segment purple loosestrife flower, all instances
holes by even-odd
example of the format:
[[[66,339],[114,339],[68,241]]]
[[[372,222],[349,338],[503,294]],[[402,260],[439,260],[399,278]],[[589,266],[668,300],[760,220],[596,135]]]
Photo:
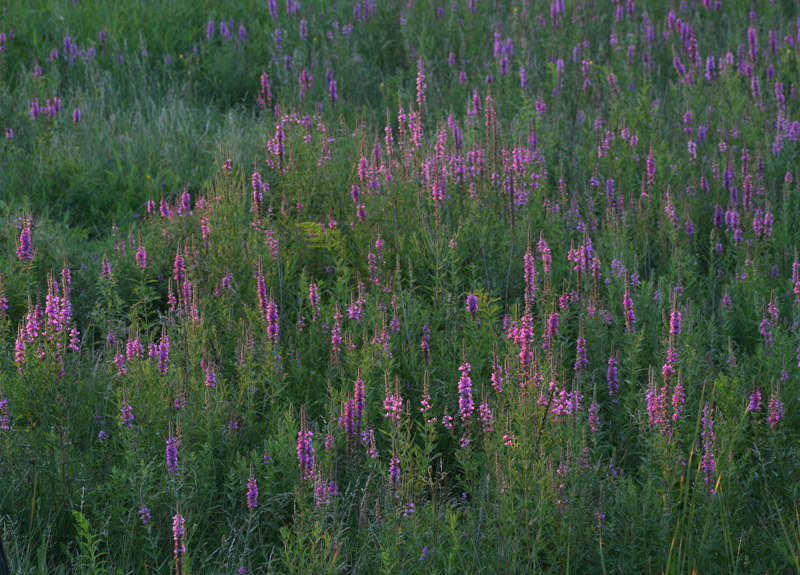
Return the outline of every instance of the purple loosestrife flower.
[[[723,297],[722,304],[723,308],[727,310],[731,309],[732,305],[732,301],[730,296],[727,291],[726,291]]]
[[[683,406],[685,402],[685,393],[680,372],[675,385],[673,389],[672,402],[673,411],[672,418],[673,421],[679,421],[682,415],[683,410]]]
[[[256,275],[257,285],[257,293],[259,309],[262,317],[266,322],[267,316],[269,300],[266,288],[265,278],[263,277],[261,262],[259,262]]]
[[[612,397],[616,394],[619,388],[617,362],[614,356],[608,358],[607,379],[609,392],[609,396]],[[612,401],[616,402],[616,398]]]
[[[173,536],[175,545],[174,554],[176,562],[176,573],[178,574],[182,573],[181,567],[182,559],[186,552],[186,548],[184,543],[185,533],[185,521],[179,510],[173,518]]]
[[[385,417],[393,421],[396,426],[399,422],[403,409],[403,401],[399,391],[399,380],[396,380],[394,393],[393,394],[389,392],[388,375],[385,387],[385,398],[383,403],[384,413]]]
[[[656,163],[654,154],[652,144],[651,144],[649,153],[647,159],[647,184],[648,188],[655,184],[656,169]]]
[[[653,379],[651,381],[646,392],[646,400],[649,422],[652,427],[657,427],[663,433],[668,432],[668,423],[666,413],[666,384],[660,393]]]
[[[300,477],[303,482],[314,477],[314,455],[315,451],[312,444],[313,432],[309,430],[307,411],[304,405],[301,409],[301,425],[298,434],[297,452],[300,471]]]
[[[755,62],[757,59],[757,37],[755,28],[751,27],[747,31],[748,43],[748,55],[751,61]]]
[[[780,393],[779,387],[775,387],[770,396],[768,407],[768,414],[767,421],[773,429],[776,427],[779,422],[784,416],[784,406],[779,397]]]
[[[176,255],[174,263],[174,275],[173,277],[179,285],[184,281],[185,275],[185,261],[182,255],[178,252]]]
[[[166,441],[165,455],[166,457],[166,465],[168,472],[172,475],[177,475],[178,471],[178,446],[179,442],[177,437],[171,435]]]
[[[377,459],[379,455],[375,442],[374,431],[373,429],[368,429],[361,433],[361,444],[367,447],[366,454],[373,459]]]
[[[335,363],[339,363],[339,354],[342,342],[341,331],[341,323],[342,315],[339,310],[338,301],[335,307],[334,320],[334,324],[331,331],[331,362]]]
[[[126,398],[124,397],[120,412],[120,417],[122,425],[129,428],[133,426],[134,418],[132,406],[128,403]]]
[[[264,107],[268,106],[271,102],[272,96],[270,88],[270,84],[268,75],[265,71],[260,77],[261,91],[261,96],[257,98],[257,102],[260,106]]]
[[[430,335],[430,329],[425,323],[422,328],[422,336],[420,344],[421,350],[422,350],[423,360],[426,364],[430,361],[430,349],[429,345]]]
[[[144,270],[147,265],[147,256],[145,247],[140,241],[136,254],[136,259],[137,265],[140,269]]]
[[[8,411],[8,400],[4,398],[0,400],[0,430],[10,430],[10,419]]]
[[[586,341],[581,334],[577,340],[577,355],[576,360],[574,364],[574,370],[577,372],[581,372],[585,369],[588,364],[586,345]],[[582,333],[582,327],[581,330]]]
[[[770,350],[773,346],[773,341],[772,332],[770,328],[770,322],[769,318],[765,317],[760,324],[760,334],[763,336],[765,344],[769,349],[766,350],[765,349],[765,354],[770,355]]]
[[[459,400],[459,410],[462,422],[467,427],[474,410],[474,405],[472,393],[472,382],[470,376],[471,366],[465,360],[459,368],[462,374],[458,382]]]
[[[544,332],[542,337],[546,340],[543,345],[543,349],[547,349],[552,339],[558,335],[559,319],[559,315],[557,311],[554,311],[549,315],[547,324]]]
[[[712,494],[714,490],[713,482],[716,469],[714,453],[713,452],[715,437],[713,430],[713,408],[711,408],[709,403],[706,403],[701,419],[702,425],[702,430],[701,434],[704,451],[702,461],[702,466],[705,476],[704,480]]]
[[[530,246],[524,256],[524,276],[526,287],[525,297],[526,301],[532,301],[534,297],[534,294],[537,289],[536,280],[536,276],[535,261]]]
[[[147,525],[150,521],[151,517],[149,508],[142,504],[139,511],[140,518],[143,525]]]
[[[266,313],[267,329],[267,336],[273,344],[278,342],[279,334],[279,320],[277,304],[272,300],[272,296],[270,293],[270,299],[267,305]]]
[[[670,334],[677,335],[681,333],[681,328],[682,318],[681,313],[678,309],[674,299],[673,300],[673,305],[671,313],[670,322]]]
[[[330,102],[332,107],[335,107],[338,96],[337,91],[337,81],[331,78],[328,83],[328,93]]]
[[[309,285],[309,300],[312,306],[313,313],[312,316],[312,322],[316,321],[317,316],[320,311],[319,304],[319,297],[317,284],[312,281]]]
[[[590,427],[593,433],[597,432],[599,428],[599,405],[594,401],[589,408],[589,415],[588,419],[589,421]]]
[[[425,102],[425,90],[427,86],[425,83],[425,69],[424,64],[422,58],[420,58],[417,63],[418,67],[418,72],[416,84],[417,88],[417,99],[418,109],[421,110],[424,102]]]
[[[210,235],[209,220],[208,216],[203,215],[201,219],[201,230],[202,244],[204,248],[207,248],[208,246]]]
[[[257,214],[260,213],[263,200],[263,195],[262,191],[265,187],[262,181],[260,173],[257,170],[252,173],[251,181],[253,192],[252,206],[250,211]]]
[[[9,308],[8,304],[8,300],[5,295],[4,278],[3,274],[0,274],[0,320],[6,317]]]
[[[777,323],[779,318],[779,309],[774,299],[774,293],[768,304],[768,314],[773,322]]]
[[[477,297],[473,294],[468,294],[466,301],[467,312],[468,311],[474,319],[476,314],[478,310],[478,301]]]
[[[184,409],[186,405],[185,392],[181,389],[177,394],[174,400],[173,404],[173,408],[179,411]]]
[[[20,234],[17,249],[17,256],[22,261],[33,261],[35,253],[32,246],[30,223],[27,219],[23,224]]]
[[[118,351],[115,356],[114,361],[115,366],[117,369],[117,375],[121,376],[126,374],[127,370],[125,366],[125,361],[124,357],[122,353]]]
[[[110,278],[112,273],[110,264],[104,254],[101,264],[100,274],[102,278],[106,279]]]
[[[537,251],[540,253],[543,264],[544,270],[544,275],[549,275],[550,270],[550,266],[552,262],[552,258],[551,251],[547,243],[544,239],[540,239],[537,245]]]
[[[257,507],[258,503],[258,490],[257,481],[253,474],[252,468],[251,473],[247,483],[247,505],[249,509],[253,509]]]
[[[392,492],[395,496],[400,484],[400,474],[399,457],[398,459],[396,448],[395,448],[390,462],[389,471],[389,476],[390,488]]]
[[[168,369],[170,348],[169,336],[165,328],[162,332],[158,348],[158,355],[159,359],[158,368],[158,372],[163,375],[167,373]]]
[[[762,399],[761,394],[754,382],[753,390],[750,396],[749,401],[748,410],[752,412],[759,411],[761,407],[761,401]]]
[[[493,387],[498,394],[502,393],[503,389],[502,387],[503,381],[502,373],[503,369],[501,365],[495,360],[492,367],[491,382]]]
[[[213,364],[206,358],[201,359],[201,367],[204,372],[205,376],[205,386],[211,388],[215,388],[217,381],[215,369]]]
[[[494,431],[493,425],[494,421],[492,412],[487,402],[482,402],[479,407],[479,419],[481,423],[484,433],[490,433]]]

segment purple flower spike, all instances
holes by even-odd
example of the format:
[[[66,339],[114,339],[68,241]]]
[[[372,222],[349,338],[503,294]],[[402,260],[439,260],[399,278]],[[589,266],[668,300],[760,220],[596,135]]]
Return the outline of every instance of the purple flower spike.
[[[253,509],[257,507],[258,503],[258,491],[257,480],[253,475],[251,469],[251,474],[248,480],[247,485],[247,504],[248,508]]]
[[[472,316],[474,318],[478,310],[478,301],[477,297],[473,294],[469,294],[466,300],[466,304],[467,310]]]

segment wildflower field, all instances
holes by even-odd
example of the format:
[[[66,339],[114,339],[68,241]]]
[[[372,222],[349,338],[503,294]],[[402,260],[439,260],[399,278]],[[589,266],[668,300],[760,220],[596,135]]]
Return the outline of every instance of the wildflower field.
[[[7,0],[0,10],[0,528],[12,574],[585,574],[800,574],[800,100],[800,6],[793,0],[193,0]]]

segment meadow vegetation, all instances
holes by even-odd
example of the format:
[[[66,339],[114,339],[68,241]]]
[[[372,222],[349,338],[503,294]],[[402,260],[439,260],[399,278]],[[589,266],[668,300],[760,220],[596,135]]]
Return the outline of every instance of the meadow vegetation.
[[[796,2],[593,0],[339,0],[164,1],[32,0],[0,5],[0,530],[14,573],[410,574],[415,573],[800,573],[800,376],[800,193],[799,10]]]

